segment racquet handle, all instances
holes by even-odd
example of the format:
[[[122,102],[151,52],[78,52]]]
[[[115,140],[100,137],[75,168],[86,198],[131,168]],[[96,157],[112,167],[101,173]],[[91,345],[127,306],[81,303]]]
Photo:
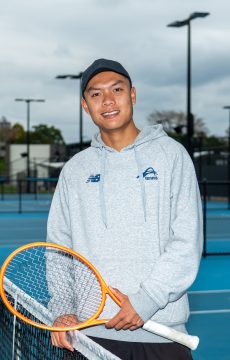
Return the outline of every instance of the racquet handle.
[[[196,349],[199,343],[199,339],[197,336],[193,336],[183,333],[171,328],[153,321],[149,320],[143,325],[143,329],[168,339],[169,340],[174,341],[183,345],[184,345],[192,350]]]

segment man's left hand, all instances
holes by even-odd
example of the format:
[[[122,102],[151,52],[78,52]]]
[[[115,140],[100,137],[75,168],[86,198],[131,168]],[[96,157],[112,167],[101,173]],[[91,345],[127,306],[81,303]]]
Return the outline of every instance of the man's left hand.
[[[117,289],[110,287],[111,292],[121,301],[121,308],[119,312],[110,320],[105,324],[106,328],[111,329],[109,328],[114,328],[117,330],[135,330],[143,326],[144,322],[136,312],[131,303],[127,295],[126,295],[122,293]]]

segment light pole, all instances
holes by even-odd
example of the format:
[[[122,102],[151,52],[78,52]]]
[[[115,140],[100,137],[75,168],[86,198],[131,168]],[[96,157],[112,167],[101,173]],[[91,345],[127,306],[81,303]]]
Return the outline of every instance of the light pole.
[[[193,115],[191,111],[191,25],[191,21],[197,18],[202,18],[207,16],[210,14],[207,12],[193,12],[187,19],[180,21],[175,21],[167,25],[169,27],[180,27],[187,26],[188,30],[187,35],[187,86],[187,150],[193,160],[193,145],[192,140],[194,132],[194,122]]]
[[[30,103],[33,102],[45,102],[45,100],[43,99],[28,99],[16,98],[15,101],[25,102],[27,105],[27,135],[26,139],[27,149],[27,178],[31,177],[30,176]],[[29,187],[29,183],[27,180],[27,189],[28,193],[30,191]]]
[[[79,83],[80,84],[79,91],[79,135],[80,149],[82,149],[83,139],[83,117],[82,113],[81,98],[81,82],[82,72],[78,73],[80,74],[74,75],[60,75],[56,76],[56,79],[61,79],[61,80],[65,79],[80,80]]]
[[[228,208],[230,211],[230,105],[228,106],[224,106],[223,109],[229,110],[229,114],[228,131],[228,158],[227,156],[228,162]]]

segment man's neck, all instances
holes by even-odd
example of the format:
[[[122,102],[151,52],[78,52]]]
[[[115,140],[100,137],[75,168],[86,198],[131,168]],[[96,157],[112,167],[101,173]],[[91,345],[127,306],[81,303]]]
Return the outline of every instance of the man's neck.
[[[133,143],[138,135],[140,131],[133,123],[133,127],[128,127],[125,129],[117,129],[113,131],[110,131],[106,132],[102,130],[101,131],[101,137],[104,143],[108,146],[115,149],[115,150],[120,151],[124,148]]]

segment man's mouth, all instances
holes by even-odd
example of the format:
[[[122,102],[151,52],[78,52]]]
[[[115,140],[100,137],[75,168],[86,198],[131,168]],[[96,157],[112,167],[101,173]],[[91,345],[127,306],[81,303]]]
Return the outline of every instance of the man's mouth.
[[[120,111],[118,110],[115,110],[111,111],[102,113],[102,116],[106,118],[112,118],[118,115]]]

